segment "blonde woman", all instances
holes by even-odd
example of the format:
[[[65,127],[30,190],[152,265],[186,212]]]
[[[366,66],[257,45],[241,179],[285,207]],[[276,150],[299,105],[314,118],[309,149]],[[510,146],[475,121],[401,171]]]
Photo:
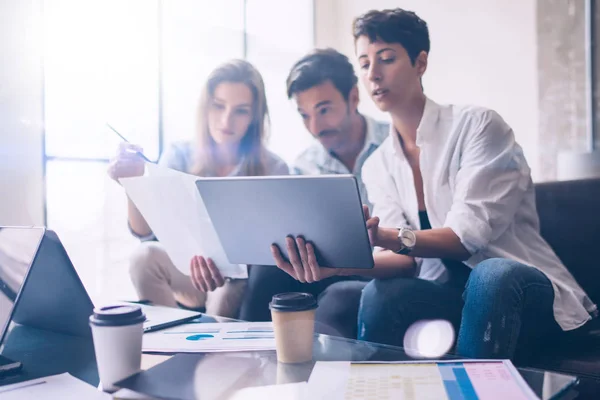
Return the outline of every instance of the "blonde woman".
[[[269,117],[263,80],[259,72],[248,62],[241,60],[232,60],[216,68],[209,76],[201,95],[198,111],[198,129],[196,142],[175,143],[162,154],[159,164],[171,168],[200,176],[233,176],[288,175],[289,169],[285,162],[265,148]],[[224,280],[211,260],[199,255],[190,260],[190,276],[181,273],[173,264],[161,244],[156,241],[151,229],[133,203],[128,200],[128,221],[131,232],[143,241],[131,258],[130,275],[140,299],[150,301],[155,304],[175,307],[179,304],[191,308],[205,307],[208,314],[236,318],[246,286],[246,280]],[[140,176],[144,174],[144,161],[129,149],[141,150],[138,146],[122,144],[116,157],[111,161],[108,172],[110,177],[116,180],[123,177]]]

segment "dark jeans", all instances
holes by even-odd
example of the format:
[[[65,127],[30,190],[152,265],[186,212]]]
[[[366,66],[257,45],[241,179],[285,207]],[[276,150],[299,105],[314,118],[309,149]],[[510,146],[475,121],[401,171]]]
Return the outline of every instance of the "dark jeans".
[[[450,321],[458,334],[456,351],[460,356],[472,358],[512,358],[516,354],[521,358],[525,358],[563,332],[555,320],[553,312],[554,293],[551,283],[545,275],[537,269],[506,259],[489,259],[482,262],[473,269],[464,288],[455,284],[442,284],[415,278],[402,278],[386,280],[373,280],[364,288],[359,311],[359,339],[375,342],[402,346],[406,331],[414,323],[421,320],[442,319]]]
[[[302,283],[294,279],[286,273],[275,266],[250,266],[247,289],[241,308],[239,318],[246,321],[271,321],[269,305],[273,295],[286,292],[305,292],[310,293],[318,299],[319,306],[316,312],[316,323],[315,328],[317,332],[352,338],[357,337],[356,326],[358,310],[361,294],[361,290],[367,282],[362,281],[357,277],[331,277],[315,283]]]

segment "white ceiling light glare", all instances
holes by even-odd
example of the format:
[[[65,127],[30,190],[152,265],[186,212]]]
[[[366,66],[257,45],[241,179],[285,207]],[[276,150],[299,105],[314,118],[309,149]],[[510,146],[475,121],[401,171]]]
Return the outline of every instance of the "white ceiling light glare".
[[[406,354],[413,358],[438,358],[449,352],[453,345],[455,340],[455,332],[451,322],[444,320],[423,320],[417,322],[410,326],[405,335],[404,340],[404,347]]]

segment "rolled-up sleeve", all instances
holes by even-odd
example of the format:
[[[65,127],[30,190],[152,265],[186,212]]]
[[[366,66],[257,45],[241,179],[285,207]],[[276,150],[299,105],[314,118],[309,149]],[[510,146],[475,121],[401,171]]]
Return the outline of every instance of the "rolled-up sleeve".
[[[152,233],[151,233],[147,235],[140,235],[132,229],[131,225],[128,220],[127,222],[127,226],[129,231],[132,235],[133,236],[138,239],[142,242],[151,241],[157,241],[157,240],[156,236]]]
[[[495,111],[488,111],[483,114],[472,135],[466,136],[465,142],[459,145],[463,147],[460,153],[461,158],[454,187],[453,203],[443,226],[451,228],[461,241],[464,247],[473,255],[483,250],[494,240],[504,233],[511,223],[528,187],[531,183],[530,171],[520,146],[516,142],[512,130]]]

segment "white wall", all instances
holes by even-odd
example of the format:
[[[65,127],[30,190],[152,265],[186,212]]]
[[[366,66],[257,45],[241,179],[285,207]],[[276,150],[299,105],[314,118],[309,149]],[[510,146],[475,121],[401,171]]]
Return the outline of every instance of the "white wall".
[[[475,104],[489,107],[498,111],[513,128],[533,170],[534,180],[537,174],[538,122],[536,0],[316,0],[316,43],[318,47],[332,46],[354,59],[353,39],[351,33],[352,19],[368,10],[400,7],[414,11],[427,22],[430,30],[431,48],[428,70],[423,81],[426,95],[440,103]],[[364,90],[361,94],[363,112],[382,118],[387,118],[379,112]]]
[[[0,196],[0,225],[43,225],[43,208],[42,115],[42,66],[41,5],[39,0],[0,0]]]
[[[314,47],[314,19],[313,0],[248,0],[246,21],[247,35],[247,59],[256,66],[263,76],[269,108],[271,126],[268,145],[269,149],[284,159],[288,164],[292,164],[299,154],[315,141],[306,130],[294,103],[287,98],[285,81],[294,63]]]

